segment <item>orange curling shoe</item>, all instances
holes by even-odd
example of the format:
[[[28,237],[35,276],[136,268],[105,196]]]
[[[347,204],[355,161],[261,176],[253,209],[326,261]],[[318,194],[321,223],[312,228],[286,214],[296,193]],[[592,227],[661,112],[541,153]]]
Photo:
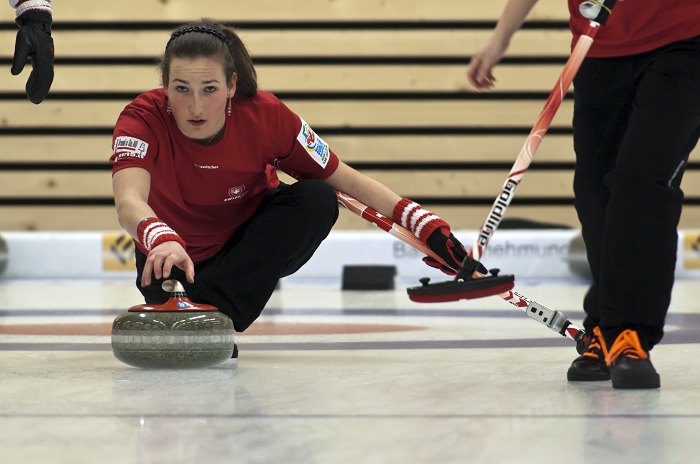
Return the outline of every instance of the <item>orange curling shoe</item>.
[[[607,346],[598,326],[596,326],[593,330],[587,345],[585,346],[582,355],[575,359],[567,372],[567,381],[605,381],[610,380],[611,376],[609,367],[606,363],[606,358],[608,354]]]
[[[637,332],[633,330],[627,329],[618,336],[606,356],[606,363],[610,368],[613,388],[622,389],[648,389],[660,387],[660,377],[651,363],[648,352],[641,346]]]

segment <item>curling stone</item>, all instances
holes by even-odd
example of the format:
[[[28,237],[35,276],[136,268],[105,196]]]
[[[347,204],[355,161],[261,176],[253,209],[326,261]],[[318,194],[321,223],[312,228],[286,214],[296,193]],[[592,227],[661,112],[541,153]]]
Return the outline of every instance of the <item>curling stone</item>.
[[[187,297],[181,283],[172,279],[163,283],[163,289],[171,293],[170,299],[163,305],[145,304],[134,306],[114,320],[111,337],[112,349],[116,358],[128,365],[144,368],[166,368],[175,369],[208,367],[230,359],[234,349],[234,328],[231,319],[211,305],[193,303]]]

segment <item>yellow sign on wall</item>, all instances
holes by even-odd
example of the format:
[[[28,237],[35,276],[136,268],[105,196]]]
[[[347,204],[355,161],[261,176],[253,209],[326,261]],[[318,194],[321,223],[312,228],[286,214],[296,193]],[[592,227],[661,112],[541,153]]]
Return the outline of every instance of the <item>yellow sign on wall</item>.
[[[684,238],[684,269],[700,269],[700,233],[685,233]]]
[[[103,233],[103,270],[108,271],[132,271],[136,269],[135,254],[135,246],[130,236],[125,233]]]

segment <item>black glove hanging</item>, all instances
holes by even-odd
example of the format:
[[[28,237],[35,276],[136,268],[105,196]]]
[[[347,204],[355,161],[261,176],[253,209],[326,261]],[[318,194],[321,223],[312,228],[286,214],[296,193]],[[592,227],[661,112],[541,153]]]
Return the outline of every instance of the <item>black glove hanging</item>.
[[[16,37],[15,49],[11,71],[14,76],[21,73],[28,59],[31,59],[32,70],[26,85],[26,94],[31,102],[37,104],[41,103],[47,95],[51,86],[54,75],[53,65],[54,59],[54,46],[51,34],[52,15],[42,11],[29,11],[16,18],[16,22],[20,28]]]

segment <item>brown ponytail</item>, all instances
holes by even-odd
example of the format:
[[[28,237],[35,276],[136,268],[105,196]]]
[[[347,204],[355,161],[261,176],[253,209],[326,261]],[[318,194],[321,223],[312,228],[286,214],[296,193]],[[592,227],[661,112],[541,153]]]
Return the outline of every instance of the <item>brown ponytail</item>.
[[[244,44],[234,31],[208,19],[204,19],[200,22],[187,24],[174,31],[166,47],[160,63],[161,72],[164,77],[163,85],[167,85],[169,81],[169,73],[171,61],[173,57],[194,59],[203,57],[217,59],[222,64],[227,82],[231,81],[234,71],[237,75],[237,86],[235,99],[246,100],[253,98],[257,92],[257,75],[251,58]]]
[[[237,87],[236,96],[240,95],[241,99],[249,99],[254,97],[257,92],[257,74],[250,56],[245,46],[235,31],[229,28],[223,28],[224,33],[231,43],[234,55],[234,67],[238,77],[237,82]]]

